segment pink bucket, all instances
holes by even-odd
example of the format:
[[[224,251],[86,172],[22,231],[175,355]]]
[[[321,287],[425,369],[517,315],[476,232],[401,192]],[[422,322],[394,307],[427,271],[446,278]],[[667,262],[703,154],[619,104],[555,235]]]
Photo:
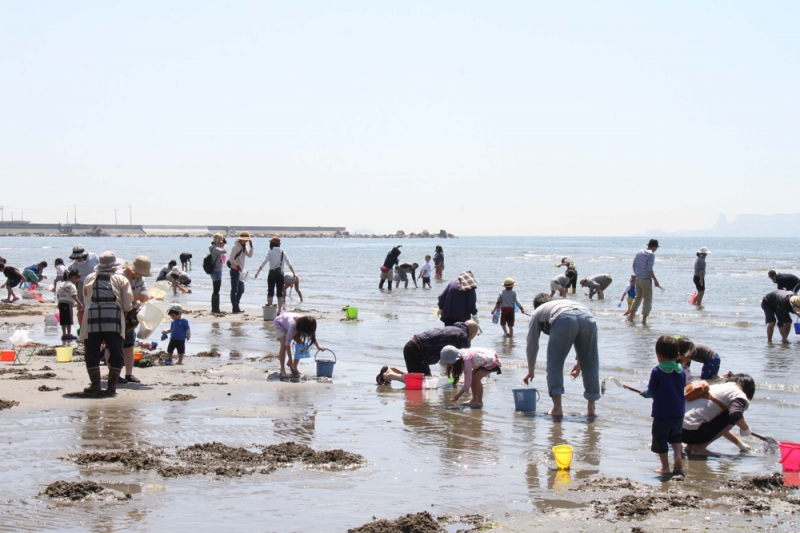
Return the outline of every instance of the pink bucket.
[[[780,463],[782,464],[784,472],[796,472],[800,471],[800,443],[784,442],[779,442],[779,444],[781,455]]]
[[[407,373],[405,376],[405,384],[407,390],[421,390],[423,382],[424,377],[424,373]]]

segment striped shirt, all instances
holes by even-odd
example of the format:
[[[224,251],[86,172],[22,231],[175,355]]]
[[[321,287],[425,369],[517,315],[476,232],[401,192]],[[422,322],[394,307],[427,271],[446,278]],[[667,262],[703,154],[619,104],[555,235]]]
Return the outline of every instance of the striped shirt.
[[[654,268],[655,256],[652,251],[645,249],[637,253],[634,259],[632,267],[636,277],[640,279],[651,279],[650,274]]]

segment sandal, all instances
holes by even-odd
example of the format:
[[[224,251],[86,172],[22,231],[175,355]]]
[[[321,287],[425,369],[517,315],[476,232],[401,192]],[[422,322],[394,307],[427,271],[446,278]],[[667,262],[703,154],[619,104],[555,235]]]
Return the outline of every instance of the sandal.
[[[381,369],[380,373],[376,376],[376,384],[380,386],[388,384],[389,383],[385,380],[384,380],[383,376],[386,371],[388,371],[388,366],[384,365]]]

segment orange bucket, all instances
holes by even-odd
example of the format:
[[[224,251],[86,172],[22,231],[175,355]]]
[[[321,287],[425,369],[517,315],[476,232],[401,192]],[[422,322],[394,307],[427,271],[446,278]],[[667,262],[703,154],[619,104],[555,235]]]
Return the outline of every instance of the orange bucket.
[[[0,354],[0,361],[5,362],[14,362],[15,358],[15,352],[12,350],[3,350]]]

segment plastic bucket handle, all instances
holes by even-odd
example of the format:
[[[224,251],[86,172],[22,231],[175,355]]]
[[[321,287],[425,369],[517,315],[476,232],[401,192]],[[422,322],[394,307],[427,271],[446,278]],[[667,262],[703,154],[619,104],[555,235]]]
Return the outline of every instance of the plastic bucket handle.
[[[331,350],[326,348],[324,351],[326,352],[330,352],[333,356],[334,357],[333,362],[336,363],[337,361],[335,353]],[[321,350],[317,350],[317,351],[314,356],[314,360],[317,361],[317,356]]]

